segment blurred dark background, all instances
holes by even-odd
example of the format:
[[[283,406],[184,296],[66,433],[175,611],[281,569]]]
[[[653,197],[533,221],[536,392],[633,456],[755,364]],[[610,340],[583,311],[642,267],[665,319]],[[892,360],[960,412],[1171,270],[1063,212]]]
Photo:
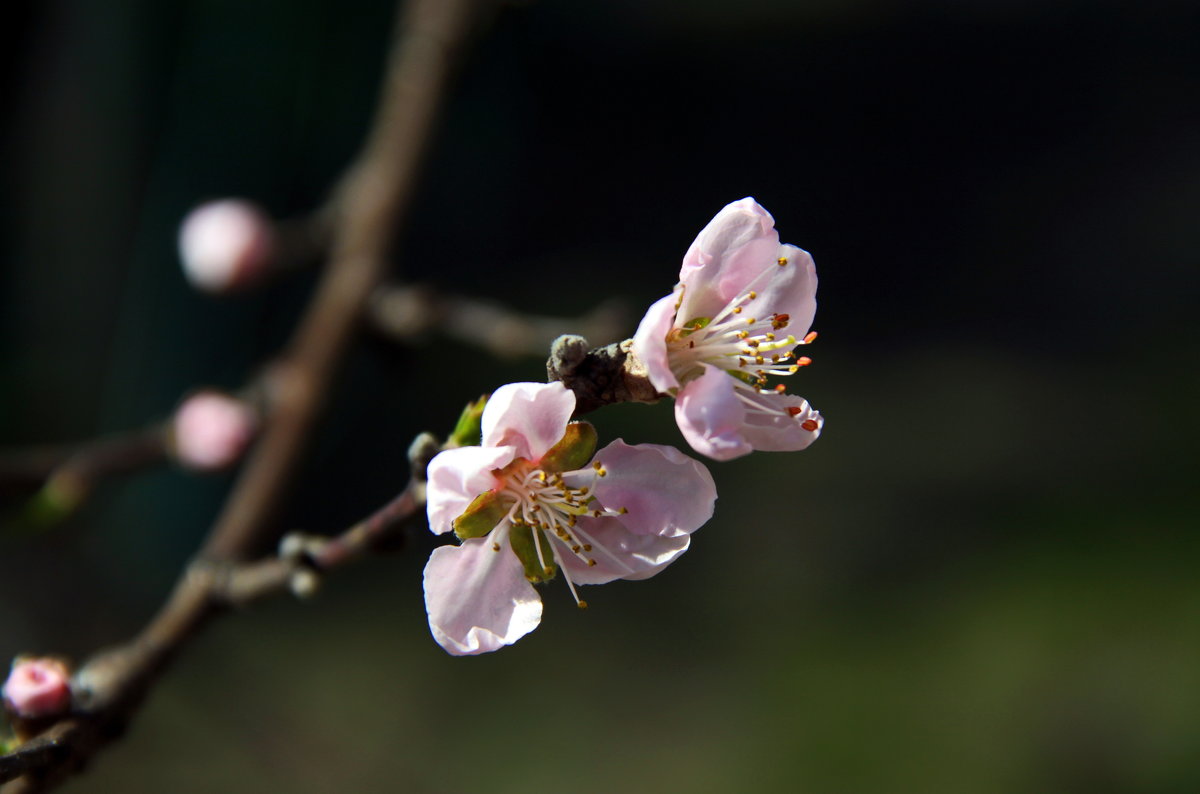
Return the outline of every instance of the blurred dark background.
[[[512,648],[484,658],[450,659],[427,636],[419,574],[434,539],[417,532],[406,550],[333,578],[312,604],[279,599],[213,626],[160,685],[129,734],[68,791],[524,792],[553,786],[581,792],[1191,792],[1200,790],[1200,498],[1197,493],[1200,201],[1200,5],[1030,0],[545,1],[504,8],[481,35],[454,88],[395,260],[405,276],[542,313],[580,313],[607,297],[625,297],[635,314],[671,288],[687,244],[724,203],[752,194],[774,214],[783,239],[813,252],[821,279],[814,363],[793,386],[828,417],[824,437],[804,454],[762,454],[712,467],[721,493],[717,514],[682,560],[654,580],[597,588],[580,614],[562,585],[547,588],[544,626]],[[359,144],[374,100],[392,10],[390,2],[61,0],[16,5],[4,38],[0,442],[6,445],[85,439],[167,416],[183,392],[202,384],[236,388],[284,341],[316,278],[306,273],[250,296],[219,300],[188,289],[173,246],[178,219],[200,199],[245,195],[285,218],[315,208]],[[162,598],[216,513],[233,476],[200,478],[168,469],[110,483],[76,519],[34,534],[8,513],[0,548],[0,658],[31,650],[82,655],[134,633]],[[447,431],[463,402],[506,381],[544,378],[540,359],[501,360],[435,336],[413,348],[366,335],[349,360],[281,523],[331,533],[388,499],[408,478],[403,450],[418,430]],[[667,405],[613,407],[594,416],[603,436],[682,444]]]

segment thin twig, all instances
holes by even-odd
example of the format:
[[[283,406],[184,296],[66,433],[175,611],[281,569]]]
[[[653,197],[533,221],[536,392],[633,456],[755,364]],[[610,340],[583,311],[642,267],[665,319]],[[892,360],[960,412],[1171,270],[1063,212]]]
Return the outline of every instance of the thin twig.
[[[406,10],[394,41],[377,116],[363,152],[336,191],[331,262],[287,349],[270,373],[273,412],[260,440],[201,554],[217,559],[240,559],[266,544],[272,512],[283,495],[352,333],[368,296],[384,275],[388,247],[415,185],[415,177],[451,67],[452,57],[467,35],[472,0],[414,0]]]
[[[277,560],[257,569],[256,585],[245,585],[253,578],[230,576],[222,563],[233,563],[253,553],[269,537],[271,512],[283,494],[370,292],[382,278],[388,245],[412,193],[417,170],[450,69],[452,57],[467,35],[474,0],[411,0],[393,43],[378,112],[365,147],[335,193],[331,262],[287,349],[267,375],[266,386],[272,409],[262,437],[199,556],[180,579],[167,602],[133,641],[89,659],[76,676],[81,712],[47,730],[58,750],[36,753],[19,749],[2,760],[9,774],[23,775],[3,788],[5,792],[40,792],[64,780],[124,728],[142,697],[168,663],[203,624],[229,604],[235,581],[242,599],[277,591],[288,570]],[[352,560],[357,543],[372,540],[378,532],[351,528],[355,540],[344,542],[341,559]],[[413,512],[420,503],[416,494],[400,508],[393,506],[377,527],[390,526],[395,517]]]
[[[80,504],[100,480],[161,464],[168,459],[168,432],[163,424],[155,424],[147,427],[78,444],[3,450],[0,454],[0,486],[27,491],[43,485],[48,496],[54,498],[67,512]]]
[[[393,286],[380,287],[370,298],[367,317],[377,331],[399,341],[410,341],[433,331],[467,344],[478,346],[499,357],[535,356],[544,354],[554,339],[566,333],[578,333],[590,339],[606,342],[618,339],[627,329],[630,317],[622,301],[616,300],[603,301],[591,311],[576,318],[548,316],[520,312],[496,302],[462,296],[442,294],[432,287],[418,285],[408,286]]]

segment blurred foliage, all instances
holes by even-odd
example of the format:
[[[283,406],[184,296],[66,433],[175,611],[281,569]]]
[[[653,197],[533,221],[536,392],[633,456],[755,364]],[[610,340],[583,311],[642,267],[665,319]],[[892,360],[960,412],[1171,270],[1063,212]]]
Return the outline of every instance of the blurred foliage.
[[[517,646],[486,658],[450,659],[426,635],[419,574],[434,540],[417,531],[405,552],[333,578],[314,604],[268,603],[212,627],[161,684],[127,737],[67,790],[515,792],[565,786],[574,791],[1051,792],[1191,792],[1200,788],[1200,502],[1195,483],[1200,192],[1194,99],[1200,86],[1200,12],[1193,3],[971,2],[543,2],[504,8],[465,65],[396,256],[405,275],[538,311],[581,311],[611,295],[641,306],[669,290],[687,243],[723,203],[752,194],[775,214],[783,239],[813,251],[822,280],[813,365],[795,388],[827,415],[825,436],[807,452],[715,464],[719,512],[685,557],[656,579],[595,589],[580,613],[562,587],[546,587],[546,623]],[[391,9],[386,2],[178,2],[63,0],[22,6],[8,57],[0,289],[0,441],[10,444],[78,439],[167,415],[184,391],[205,383],[234,388],[278,348],[308,294],[311,274],[226,302],[188,292],[173,255],[174,225],[193,202],[225,194],[247,195],[286,217],[315,207],[357,145],[370,113]],[[134,632],[160,600],[216,512],[230,480],[163,471],[114,483],[58,531],[0,539],[0,658],[30,650],[83,654]],[[452,342],[407,350],[370,337],[349,361],[283,522],[290,528],[332,532],[383,502],[406,482],[405,448],[419,430],[449,431],[463,403],[508,381],[543,378],[541,361],[499,362]],[[668,406],[616,406],[589,417],[607,439],[681,444]]]

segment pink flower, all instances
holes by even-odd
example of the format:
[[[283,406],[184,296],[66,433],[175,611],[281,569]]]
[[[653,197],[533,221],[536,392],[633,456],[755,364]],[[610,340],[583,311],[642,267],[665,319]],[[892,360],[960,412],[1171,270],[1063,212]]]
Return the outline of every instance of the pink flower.
[[[8,708],[19,717],[35,719],[58,715],[68,710],[71,700],[68,670],[62,662],[52,658],[24,658],[14,661],[10,674],[3,687],[3,697]]]
[[[225,468],[237,461],[255,436],[257,429],[257,418],[253,410],[241,401],[215,391],[201,391],[186,398],[176,411],[173,423],[173,433],[175,454],[180,463],[192,469],[203,471],[212,471]]]
[[[438,534],[454,531],[463,542],[434,549],[424,573],[424,591],[430,627],[436,641],[452,655],[480,654],[511,644],[538,626],[543,606],[533,585],[561,574],[581,608],[576,585],[605,583],[617,579],[645,579],[659,572],[689,547],[689,534],[711,518],[716,494],[712,477],[702,465],[670,447],[613,442],[593,456],[596,434],[591,424],[569,421],[575,407],[575,395],[561,384],[516,383],[499,388],[488,401],[482,415],[482,445],[445,450],[428,467],[427,511],[431,530]]]
[[[677,424],[694,450],[718,460],[729,460],[756,450],[791,451],[806,448],[819,434],[824,420],[804,399],[784,393],[784,385],[770,386],[770,378],[791,375],[811,362],[806,356],[796,357],[793,349],[816,338],[807,332],[815,315],[817,278],[811,255],[793,245],[780,244],[771,215],[750,197],[725,206],[701,232],[686,253],[675,291],[651,305],[634,336],[632,351],[646,365],[651,383],[661,392],[674,395]]]
[[[276,236],[271,220],[262,210],[252,203],[239,199],[223,199],[198,206],[187,215],[180,229],[179,250],[185,274],[194,287],[208,292],[223,293],[248,286],[260,280],[267,272],[276,247]]]

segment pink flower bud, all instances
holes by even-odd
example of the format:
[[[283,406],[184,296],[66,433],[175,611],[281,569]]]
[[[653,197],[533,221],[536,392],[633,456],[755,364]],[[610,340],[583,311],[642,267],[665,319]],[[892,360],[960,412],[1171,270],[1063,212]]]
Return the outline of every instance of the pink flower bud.
[[[226,199],[203,204],[193,209],[184,220],[179,234],[179,248],[185,274],[194,287],[205,291],[219,293],[231,291],[254,283],[267,272],[275,247],[275,234],[271,220],[256,206],[240,199]]]
[[[69,710],[71,699],[68,670],[62,662],[51,658],[24,658],[15,661],[8,678],[3,687],[3,697],[8,708],[19,717],[33,719],[55,716]]]
[[[214,391],[203,391],[188,397],[177,409],[174,419],[174,441],[176,457],[185,466],[199,470],[219,470],[232,464],[240,457],[255,435],[257,428],[257,418],[252,409],[241,401]]]

